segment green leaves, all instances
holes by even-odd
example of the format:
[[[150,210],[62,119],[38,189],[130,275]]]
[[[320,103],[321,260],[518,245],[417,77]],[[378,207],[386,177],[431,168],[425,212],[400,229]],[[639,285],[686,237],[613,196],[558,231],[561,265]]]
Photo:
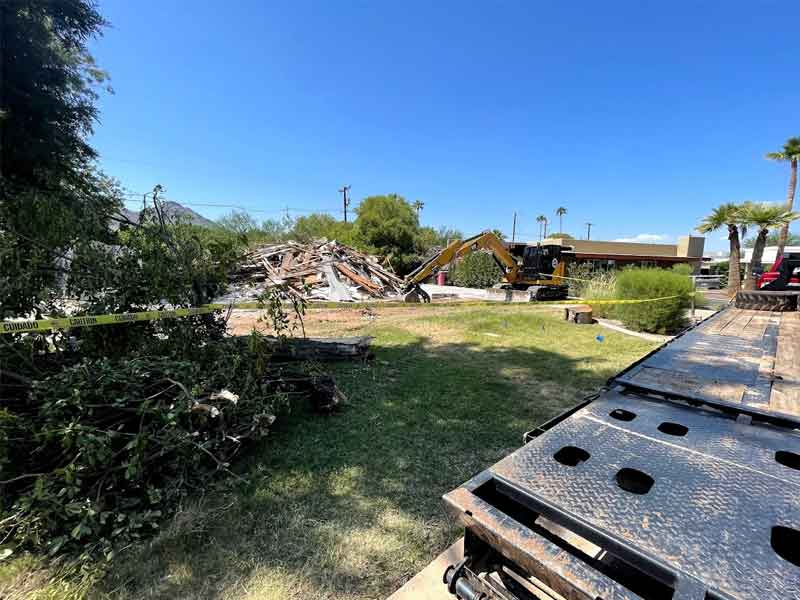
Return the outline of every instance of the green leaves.
[[[693,291],[692,282],[688,276],[677,271],[654,268],[628,268],[619,273],[616,282],[617,297],[621,299],[640,299],[678,295],[678,298],[656,302],[636,304],[620,304],[614,308],[614,316],[620,319],[628,327],[635,330],[663,334],[672,333],[685,325],[685,310],[690,304],[690,295]]]
[[[474,252],[463,257],[454,267],[449,276],[450,281],[457,286],[480,288],[490,287],[501,280],[503,276],[503,272],[495,260],[492,254],[485,252]]]
[[[231,340],[205,345],[188,361],[169,356],[132,356],[118,360],[106,358],[87,360],[62,368],[34,385],[25,408],[36,412],[0,421],[0,433],[6,423],[14,423],[13,436],[21,452],[13,454],[3,472],[4,480],[24,476],[14,485],[4,487],[0,535],[23,547],[55,554],[67,552],[88,557],[113,556],[114,547],[155,532],[164,513],[192,489],[207,482],[239,452],[243,443],[266,434],[268,425],[264,415],[272,415],[285,401],[285,395],[273,384],[266,384],[268,356],[264,346]]]

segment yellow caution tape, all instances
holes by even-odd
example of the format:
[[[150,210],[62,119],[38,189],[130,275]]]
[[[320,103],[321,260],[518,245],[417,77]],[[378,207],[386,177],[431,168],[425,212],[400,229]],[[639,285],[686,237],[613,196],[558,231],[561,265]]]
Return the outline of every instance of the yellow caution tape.
[[[10,320],[0,321],[0,335],[18,333],[32,333],[73,328],[123,324],[126,323],[151,321],[207,314],[222,310],[237,309],[262,309],[266,308],[262,303],[256,302],[248,303],[222,304],[209,304],[193,308],[182,308],[159,311],[147,311],[127,313],[118,313],[47,319],[31,320]],[[666,297],[643,299],[619,300],[596,300],[581,298],[570,300],[548,301],[534,301],[530,304],[553,304],[562,305],[585,304],[631,304],[669,300],[682,297],[676,295]],[[465,303],[454,303],[459,306]],[[387,307],[392,305],[386,302]]]
[[[556,301],[553,303],[566,304],[584,303],[588,304],[634,304],[652,302],[656,302],[690,296],[694,294],[690,294],[685,296],[680,295],[676,295],[665,297],[642,299],[630,299],[626,300],[620,299],[615,300],[613,299],[609,300],[597,299],[597,300],[582,298],[578,298],[573,301]],[[538,303],[535,300],[534,303]]]
[[[0,322],[0,334],[50,331],[56,329],[61,329],[120,324],[134,322],[152,321],[162,319],[176,318],[210,313],[222,309],[212,306],[203,306],[195,308],[185,308],[162,311],[148,311],[128,313],[123,313],[34,320],[8,320]]]

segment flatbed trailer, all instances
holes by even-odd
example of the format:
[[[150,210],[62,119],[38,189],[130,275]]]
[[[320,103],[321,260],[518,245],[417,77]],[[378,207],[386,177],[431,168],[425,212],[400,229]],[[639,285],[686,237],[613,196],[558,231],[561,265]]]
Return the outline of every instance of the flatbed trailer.
[[[741,310],[730,307],[680,335],[610,380],[604,389],[571,410],[527,433],[524,446],[443,497],[447,511],[464,527],[464,539],[391,599],[459,597],[463,600],[695,600],[800,598],[800,313]]]

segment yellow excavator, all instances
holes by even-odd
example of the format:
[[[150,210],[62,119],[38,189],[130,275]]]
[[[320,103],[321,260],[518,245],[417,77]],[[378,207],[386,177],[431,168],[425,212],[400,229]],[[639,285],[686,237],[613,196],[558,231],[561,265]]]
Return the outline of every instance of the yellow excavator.
[[[404,279],[406,284],[404,299],[407,302],[430,302],[430,295],[422,289],[420,284],[436,271],[466,254],[480,250],[489,250],[504,273],[503,281],[495,285],[495,288],[525,290],[531,291],[531,300],[562,300],[567,298],[568,288],[564,279],[568,259],[573,254],[572,247],[550,244],[527,245],[524,249],[521,257],[515,257],[492,231],[485,231],[468,239],[452,241],[448,246],[421,265]]]

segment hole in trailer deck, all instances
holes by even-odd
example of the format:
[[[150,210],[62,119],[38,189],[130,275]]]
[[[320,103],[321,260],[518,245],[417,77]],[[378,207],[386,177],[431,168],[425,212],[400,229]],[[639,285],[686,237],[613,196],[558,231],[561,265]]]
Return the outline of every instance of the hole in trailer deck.
[[[771,531],[771,538],[770,542],[773,549],[780,557],[796,566],[800,567],[800,531],[782,526],[774,526]]]
[[[618,486],[622,489],[631,493],[639,495],[643,495],[648,493],[654,484],[654,479],[650,476],[643,472],[632,468],[622,468],[616,475],[616,481]]]
[[[800,455],[792,452],[786,451],[777,451],[775,454],[775,459],[778,463],[782,465],[796,470],[800,470]]]
[[[636,414],[632,412],[622,409],[615,409],[608,414],[613,418],[622,421],[631,421],[636,418]]]
[[[666,434],[674,436],[684,436],[689,432],[688,428],[682,425],[676,423],[670,422],[663,422],[658,426],[658,430]]]
[[[573,446],[565,446],[556,452],[553,457],[559,463],[567,466],[574,467],[583,462],[587,461],[590,457],[590,453],[587,451],[581,448]]]

